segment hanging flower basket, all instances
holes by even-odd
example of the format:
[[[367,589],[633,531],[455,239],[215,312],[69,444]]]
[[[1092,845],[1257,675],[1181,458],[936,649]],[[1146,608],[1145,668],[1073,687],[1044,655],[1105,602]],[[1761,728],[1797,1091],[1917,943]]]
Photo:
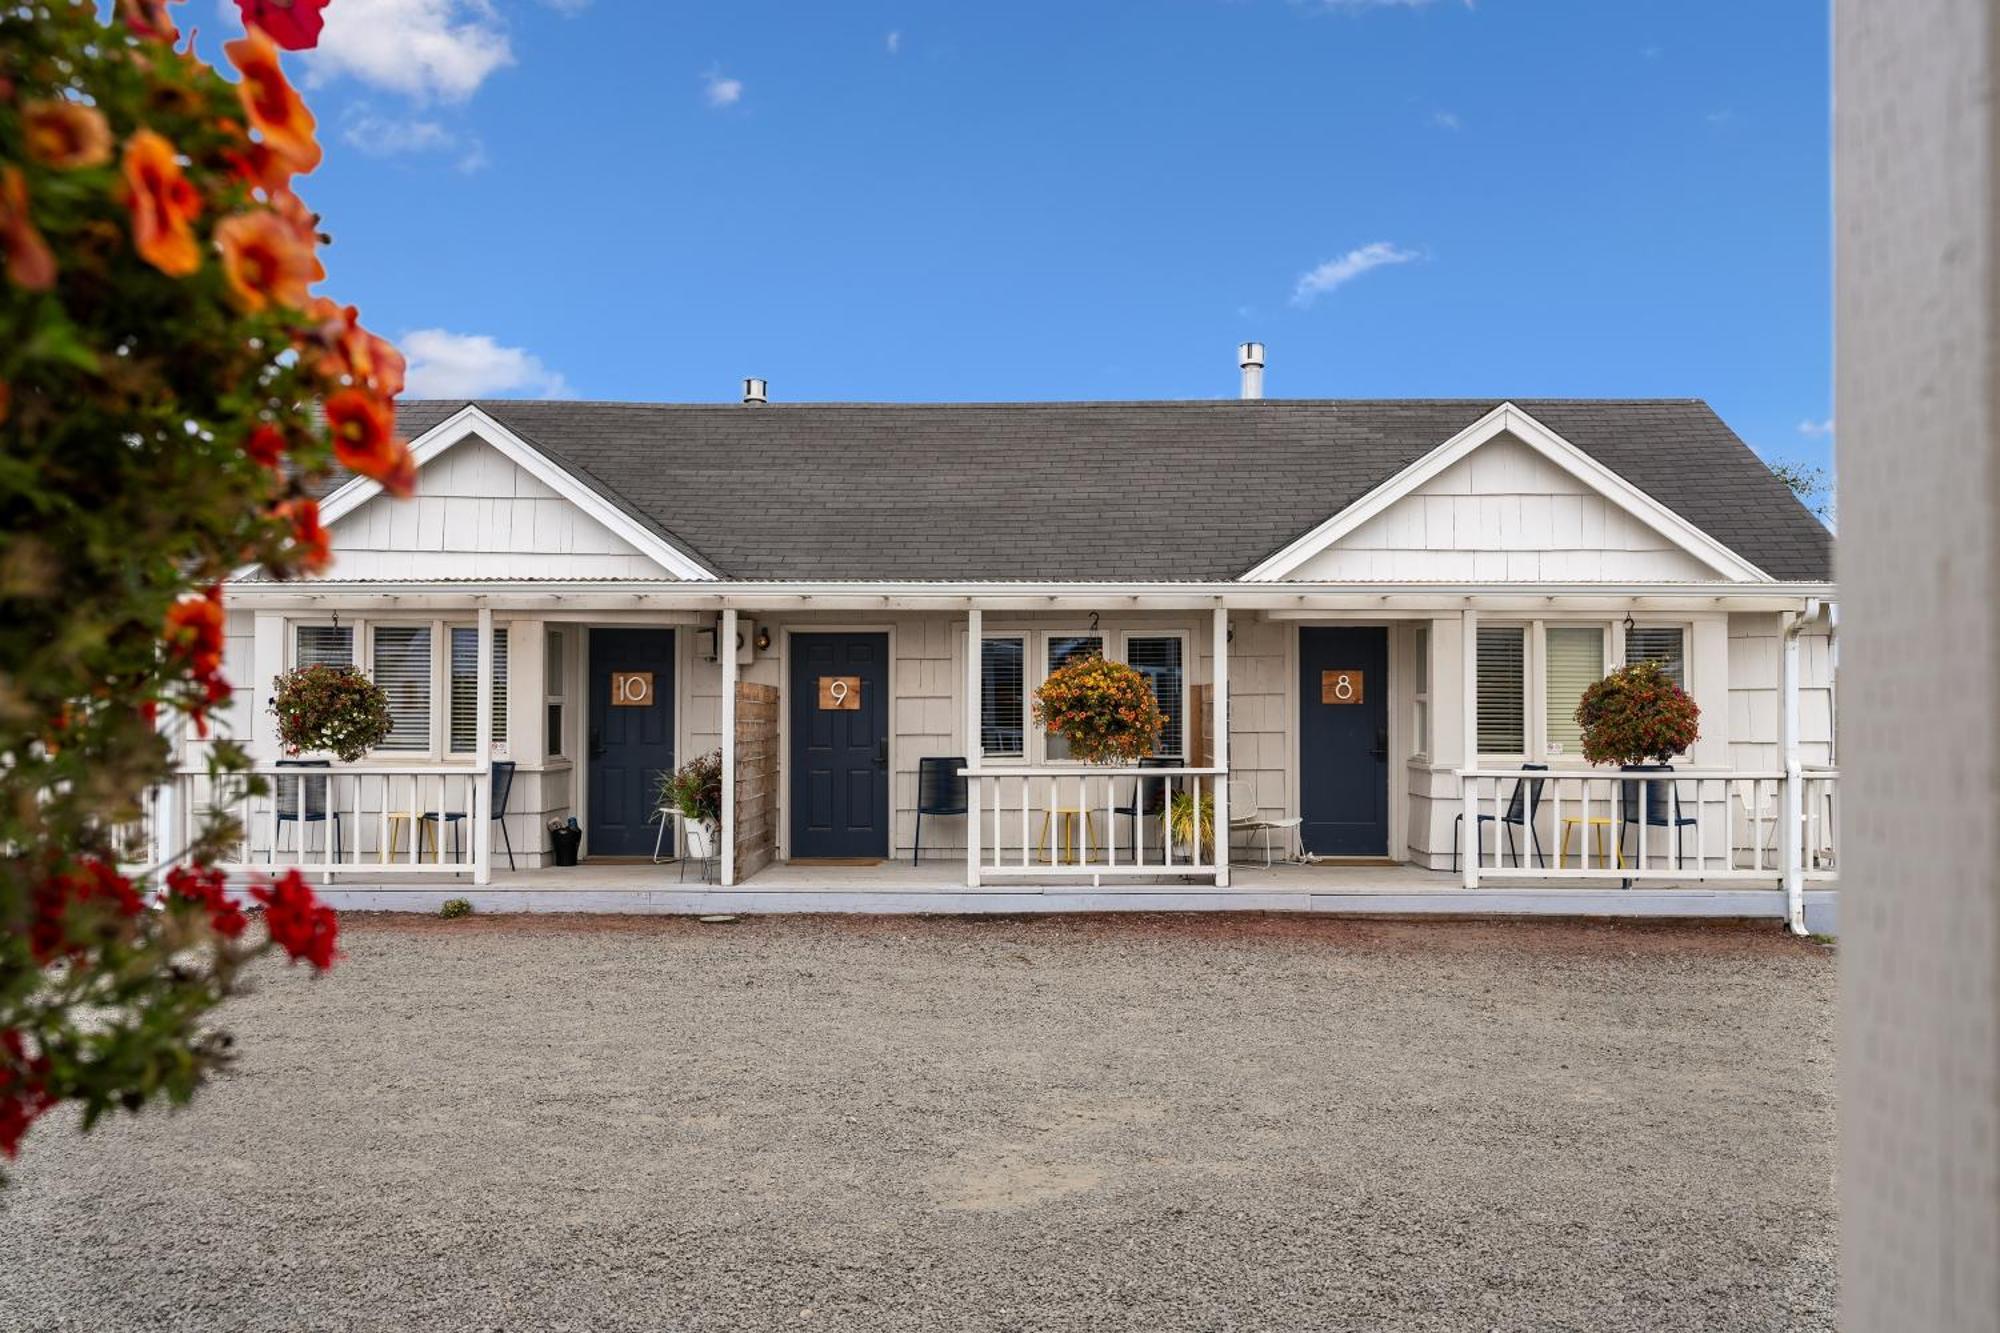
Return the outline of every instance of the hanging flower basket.
[[[1586,689],[1574,716],[1581,728],[1584,757],[1593,764],[1635,765],[1650,762],[1665,764],[1691,748],[1699,738],[1699,706],[1653,661],[1643,661],[1613,671]]]
[[[1129,665],[1092,655],[1081,657],[1051,671],[1035,693],[1034,718],[1051,735],[1064,738],[1073,757],[1090,763],[1131,762],[1155,753],[1166,719],[1145,676]]]
[[[351,666],[316,664],[294,668],[276,679],[270,710],[279,723],[279,738],[288,756],[309,752],[329,752],[344,762],[356,761],[388,736],[392,723],[387,697],[381,687]]]

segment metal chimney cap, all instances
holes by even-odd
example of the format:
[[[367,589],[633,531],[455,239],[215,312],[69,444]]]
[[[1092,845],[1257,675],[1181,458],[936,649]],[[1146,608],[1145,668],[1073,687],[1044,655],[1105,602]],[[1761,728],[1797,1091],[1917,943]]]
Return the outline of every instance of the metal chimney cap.
[[[1246,368],[1254,366],[1262,368],[1265,364],[1265,348],[1261,342],[1246,342],[1239,345],[1239,367]]]
[[[765,404],[768,400],[768,384],[764,378],[748,377],[742,381],[742,401],[746,404]]]

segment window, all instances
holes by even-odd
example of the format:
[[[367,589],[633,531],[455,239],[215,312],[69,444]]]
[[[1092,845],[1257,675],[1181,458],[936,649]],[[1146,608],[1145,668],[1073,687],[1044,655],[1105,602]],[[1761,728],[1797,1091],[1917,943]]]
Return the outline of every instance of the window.
[[[981,753],[986,756],[1025,757],[1025,666],[1025,640],[1020,637],[986,637],[981,642]]]
[[[1625,630],[1625,659],[1628,665],[1649,660],[1659,662],[1664,674],[1685,690],[1686,686],[1684,628],[1679,626],[1633,626]]]
[[[1552,757],[1581,755],[1581,731],[1574,714],[1585,690],[1604,675],[1604,634],[1601,626],[1550,626],[1545,628],[1544,651],[1546,754]]]
[[[294,666],[324,665],[341,666],[354,664],[353,640],[354,630],[350,626],[298,625],[296,629]]]
[[[373,631],[373,678],[388,696],[392,725],[388,735],[377,748],[382,751],[423,752],[431,749],[432,670],[430,625],[379,625]]]
[[[1526,683],[1525,628],[1517,627],[1480,627],[1477,632],[1476,686],[1477,690],[1477,749],[1480,754],[1521,755],[1527,752],[1525,687]]]
[[[1050,635],[1047,640],[1047,667],[1051,671],[1077,660],[1093,655],[1103,655],[1104,640],[1100,635],[1086,634],[1082,635]],[[1062,737],[1050,734],[1045,736],[1045,756],[1048,762],[1066,762],[1070,757],[1069,745]]]
[[[548,630],[545,637],[545,674],[546,750],[550,757],[561,757],[564,752],[564,690],[563,683],[564,637],[560,631]]]
[[[1131,635],[1125,641],[1125,660],[1146,678],[1166,720],[1158,743],[1157,756],[1178,758],[1184,755],[1184,639],[1178,635]]]
[[[1421,757],[1429,755],[1430,707],[1430,668],[1429,651],[1430,629],[1428,625],[1418,625],[1414,637],[1414,666],[1413,673],[1414,695],[1414,755]]]
[[[477,747],[477,699],[478,631],[476,627],[453,627],[450,631],[450,750],[455,753],[475,752]],[[507,739],[507,630],[496,625],[493,636],[492,741],[504,743]]]

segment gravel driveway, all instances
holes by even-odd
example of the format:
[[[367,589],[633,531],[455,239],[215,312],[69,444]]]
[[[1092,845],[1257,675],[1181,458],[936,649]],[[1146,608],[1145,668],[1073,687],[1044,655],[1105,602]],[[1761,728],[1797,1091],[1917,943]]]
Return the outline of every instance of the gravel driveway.
[[[111,1121],[85,1138],[63,1117],[37,1127],[0,1203],[0,1330],[26,1329],[1685,1330],[1833,1329],[1833,957],[1821,946],[1754,929],[1354,922],[1286,918],[750,919],[722,927],[666,918],[477,918],[460,922],[348,916],[345,962],[323,981],[277,967],[232,1013],[243,1062],[185,1112]]]

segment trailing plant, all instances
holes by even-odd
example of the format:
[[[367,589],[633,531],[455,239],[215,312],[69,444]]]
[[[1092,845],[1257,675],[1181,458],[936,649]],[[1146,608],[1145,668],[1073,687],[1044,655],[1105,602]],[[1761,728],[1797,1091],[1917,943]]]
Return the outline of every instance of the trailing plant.
[[[1593,764],[1669,763],[1676,755],[1689,751],[1699,738],[1699,708],[1690,696],[1666,674],[1658,662],[1648,660],[1616,669],[1586,689],[1574,715],[1582,730],[1582,745],[1585,758]]]
[[[1193,847],[1192,836],[1196,818],[1197,803],[1193,792],[1177,791],[1172,794],[1169,805],[1169,832],[1178,845]],[[1202,794],[1199,799],[1200,846],[1214,849],[1214,802],[1212,794]]]
[[[720,823],[721,813],[722,759],[718,750],[690,760],[672,773],[660,773],[658,784],[659,805],[676,808],[687,821],[713,826]]]
[[[387,737],[393,725],[386,691],[352,666],[313,664],[294,668],[276,678],[269,707],[279,724],[279,738],[287,754],[326,751],[346,763],[357,760]]]
[[[59,1103],[80,1102],[86,1127],[111,1110],[185,1099],[227,1059],[230,1038],[205,1026],[252,958],[275,948],[320,970],[334,962],[338,925],[295,872],[239,895],[214,865],[238,832],[225,807],[254,784],[239,746],[220,740],[206,750],[219,814],[195,811],[191,847],[165,849],[179,864],[166,874],[120,869],[121,830],[142,821],[142,794],[170,776],[169,721],[206,737],[211,713],[228,703],[220,581],[250,563],[281,579],[325,568],[331,558],[315,499],[338,464],[406,493],[414,470],[393,418],[404,366],[395,349],[360,326],[353,309],[309,292],[321,278],[319,221],[293,188],[321,159],[312,114],[284,76],[278,46],[311,46],[324,0],[238,0],[273,25],[224,44],[233,81],[183,49],[167,0],[17,0],[0,8],[0,1037],[0,1154],[12,1157],[32,1122]],[[262,906],[262,929],[253,929],[244,907]]]
[[[1050,733],[1065,740],[1073,757],[1093,763],[1137,760],[1155,752],[1167,720],[1144,674],[1127,664],[1110,661],[1098,653],[1076,658],[1051,671],[1035,692],[1034,719]]]

